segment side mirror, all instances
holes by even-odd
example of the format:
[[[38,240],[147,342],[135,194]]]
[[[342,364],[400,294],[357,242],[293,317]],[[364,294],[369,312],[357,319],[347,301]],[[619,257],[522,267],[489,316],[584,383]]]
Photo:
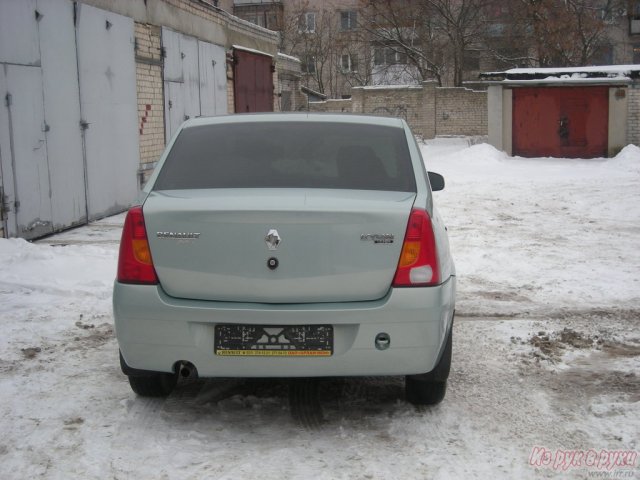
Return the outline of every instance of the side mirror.
[[[445,187],[445,180],[443,176],[437,173],[433,172],[428,172],[428,176],[432,191],[440,191],[444,189]]]

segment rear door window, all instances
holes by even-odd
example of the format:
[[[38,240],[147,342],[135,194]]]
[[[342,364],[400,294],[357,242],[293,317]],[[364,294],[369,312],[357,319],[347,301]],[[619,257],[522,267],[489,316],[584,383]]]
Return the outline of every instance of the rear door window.
[[[192,127],[182,130],[167,157],[153,188],[158,190],[230,188],[315,188],[381,190],[416,192],[415,181],[404,129],[395,127],[346,123],[293,122],[262,122],[219,124]]]

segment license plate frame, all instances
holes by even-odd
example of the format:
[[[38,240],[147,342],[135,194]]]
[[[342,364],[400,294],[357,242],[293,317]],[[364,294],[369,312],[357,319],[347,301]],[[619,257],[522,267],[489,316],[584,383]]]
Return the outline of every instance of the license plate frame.
[[[214,355],[219,356],[249,356],[264,357],[268,356],[293,357],[327,357],[333,355],[334,342],[333,325],[256,325],[234,324],[217,324],[214,329]]]

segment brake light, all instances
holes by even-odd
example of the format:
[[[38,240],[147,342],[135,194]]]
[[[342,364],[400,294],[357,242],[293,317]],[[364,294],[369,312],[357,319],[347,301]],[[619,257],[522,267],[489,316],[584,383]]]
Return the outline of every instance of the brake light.
[[[440,280],[440,275],[435,237],[429,215],[425,210],[413,209],[410,215],[398,266],[393,283],[394,287],[424,286],[437,285]]]
[[[138,206],[130,209],[127,214],[125,221],[120,245],[117,280],[122,283],[139,284],[158,284],[158,279],[153,264],[145,226],[142,208]]]

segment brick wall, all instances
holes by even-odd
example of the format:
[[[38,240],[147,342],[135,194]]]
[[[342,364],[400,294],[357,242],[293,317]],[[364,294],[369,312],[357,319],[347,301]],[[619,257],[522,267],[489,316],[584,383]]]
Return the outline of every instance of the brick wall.
[[[640,146],[640,82],[637,81],[632,84],[628,90],[627,130],[627,142],[635,145]]]
[[[300,61],[296,58],[279,53],[276,57],[276,75],[274,78],[274,89],[275,111],[298,111],[306,108],[307,104],[306,97],[300,92],[301,74],[301,68]]]
[[[459,88],[436,88],[436,102],[435,115],[436,135],[487,135],[488,129],[487,91],[476,91],[461,87]]]
[[[280,92],[280,87],[279,76],[276,67],[272,75],[273,93],[272,97],[273,103],[273,112],[281,112],[280,103],[280,98],[278,92]]]
[[[160,27],[139,23],[135,23],[136,56],[136,74],[140,155],[140,166],[141,184],[146,181],[163,151],[165,138],[162,66],[160,35]]]
[[[415,134],[427,138],[432,138],[438,135],[487,135],[488,124],[487,115],[487,91],[475,91],[464,88],[438,88],[435,82],[425,82],[418,86],[396,86],[356,87],[352,89],[352,96],[350,104],[341,100],[332,100],[310,103],[310,111],[335,112],[348,112],[398,117],[405,119]]]
[[[315,112],[353,112],[351,99],[329,99],[329,100],[318,102],[309,102],[309,110]]]
[[[356,87],[352,89],[352,112],[404,118],[416,134],[422,136],[427,136],[430,121],[428,109],[425,105],[424,100],[425,86],[379,86],[375,87]]]
[[[226,74],[227,72],[227,112],[230,114],[235,113],[235,107],[234,84],[234,74],[233,63],[228,60]]]

